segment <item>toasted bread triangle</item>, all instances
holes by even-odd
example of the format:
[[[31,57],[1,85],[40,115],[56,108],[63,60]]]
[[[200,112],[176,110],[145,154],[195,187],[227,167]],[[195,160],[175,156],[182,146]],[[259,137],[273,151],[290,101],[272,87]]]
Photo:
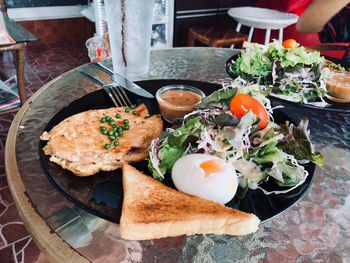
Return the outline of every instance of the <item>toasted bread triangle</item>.
[[[168,187],[152,178],[143,174],[130,165],[125,164],[123,167],[123,179],[124,197],[121,220],[120,221],[120,231],[122,239],[137,240],[144,240],[183,235],[206,234],[217,234],[244,235],[257,231],[260,220],[254,214],[250,214],[237,210],[229,208],[214,202],[180,192]]]

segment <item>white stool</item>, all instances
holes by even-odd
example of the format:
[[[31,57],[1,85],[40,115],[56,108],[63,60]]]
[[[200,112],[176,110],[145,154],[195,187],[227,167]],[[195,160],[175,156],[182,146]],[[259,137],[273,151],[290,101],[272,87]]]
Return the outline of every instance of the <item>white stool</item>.
[[[265,45],[269,43],[270,39],[271,30],[279,30],[279,40],[283,42],[283,29],[286,27],[296,23],[298,19],[297,15],[290,13],[282,12],[270,9],[254,7],[239,7],[235,8],[230,8],[227,13],[238,22],[236,29],[237,32],[240,32],[242,25],[250,27],[248,38],[248,42],[251,42],[254,30],[253,28],[266,29],[265,40]]]

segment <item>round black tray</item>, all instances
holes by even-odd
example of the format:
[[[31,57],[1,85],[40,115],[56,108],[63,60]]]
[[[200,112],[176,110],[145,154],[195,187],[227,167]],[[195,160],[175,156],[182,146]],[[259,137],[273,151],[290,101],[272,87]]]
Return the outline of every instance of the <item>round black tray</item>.
[[[46,141],[39,140],[39,157],[42,168],[45,174],[54,187],[68,199],[78,206],[100,217],[110,221],[118,223],[120,219],[123,198],[122,177],[121,169],[111,172],[101,172],[89,177],[79,177],[49,161],[49,157],[45,155],[42,149],[46,144]],[[236,198],[225,205],[244,211],[254,213],[263,221],[267,220],[288,209],[305,194],[312,182],[315,170],[315,165],[309,164],[305,166],[309,174],[305,183],[287,194],[274,195],[276,194],[266,195],[259,190],[249,190],[244,198],[240,200]],[[56,114],[49,122],[45,128],[45,131],[49,131],[60,122],[70,116],[87,110],[94,109],[108,108],[113,106],[103,89],[86,95],[79,99],[71,103]],[[154,94],[162,86],[173,84],[181,84],[193,86],[199,88],[207,95],[220,88],[220,85],[204,82],[185,80],[150,80],[146,81],[140,81],[136,83]],[[128,92],[129,97],[138,104],[145,103],[151,114],[160,113],[155,99],[151,99],[143,98]],[[279,124],[291,119],[285,114],[276,110],[274,114],[275,121]],[[149,174],[146,161],[142,161],[133,165],[145,174]],[[263,186],[266,188],[282,189],[271,180]],[[174,188],[173,184],[170,179],[165,181],[167,185]],[[166,127],[171,125],[165,122]]]

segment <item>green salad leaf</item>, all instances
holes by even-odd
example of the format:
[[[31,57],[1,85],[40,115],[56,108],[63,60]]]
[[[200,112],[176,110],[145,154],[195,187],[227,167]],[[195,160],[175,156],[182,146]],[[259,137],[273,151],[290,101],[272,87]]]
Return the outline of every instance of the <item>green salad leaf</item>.
[[[167,139],[170,146],[177,147],[181,147],[189,136],[191,135],[199,137],[200,133],[204,127],[203,119],[199,116],[196,117],[190,118],[189,119],[185,121],[184,125],[177,129],[173,132],[168,135],[168,139]]]
[[[274,178],[276,182],[279,186],[287,187],[291,187],[296,185],[300,182],[304,180],[305,180],[305,171],[304,167],[299,165],[297,166],[291,163],[290,161],[285,160],[275,164],[270,168],[268,168],[263,172],[270,176]]]
[[[298,65],[313,65],[322,63],[325,59],[319,55],[321,54],[317,51],[312,52],[308,51],[302,46],[294,48],[287,48],[289,49],[283,47],[280,42],[275,41],[268,46],[267,56],[278,60],[283,68],[294,67]]]
[[[264,145],[266,146],[256,148],[255,152],[253,152],[249,155],[248,156],[252,158],[257,164],[266,164],[277,163],[283,161],[283,159],[280,152],[276,147],[278,141],[273,141],[268,144]]]
[[[249,52],[242,52],[238,59],[237,59],[235,64],[236,68],[236,71],[245,73],[254,76],[267,76],[271,71],[272,60],[267,56],[265,47],[260,45],[253,45],[249,50]]]
[[[279,142],[277,146],[285,152],[294,156],[298,160],[308,160],[318,165],[323,165],[324,159],[322,154],[313,150],[313,146],[308,135],[307,124],[307,120],[303,119],[298,126],[284,124],[280,126],[281,132],[285,135],[284,139]]]
[[[280,149],[276,147],[278,143],[278,140],[270,140],[270,142],[252,151],[245,157],[249,157],[257,164],[266,166],[266,168],[263,172],[266,176],[270,176],[275,179],[276,183],[280,186],[289,187],[297,185],[301,181],[305,179],[305,170],[302,166],[294,164],[290,161],[291,156],[285,153]],[[279,138],[278,136],[275,138]]]
[[[149,170],[150,171],[153,178],[157,180],[162,181],[164,180],[164,175],[166,172],[166,167],[164,166],[161,168],[157,167],[159,168],[159,172],[155,167],[153,163],[152,163],[150,159],[148,159],[148,164],[147,166]]]
[[[170,146],[169,144],[165,144],[160,150],[158,154],[160,161],[161,159],[160,165],[160,169],[164,169],[167,171],[171,171],[172,168],[175,162],[182,156],[185,151],[183,148],[175,146]]]
[[[215,91],[211,94],[203,99],[202,100],[202,101],[194,106],[198,109],[208,108],[209,104],[213,103],[218,104],[223,104],[228,105],[233,96],[237,93],[237,89],[235,88],[231,89],[225,89],[227,90],[222,89]]]
[[[235,126],[240,123],[240,119],[235,116],[231,114],[226,113],[222,113],[216,116],[214,122],[220,127],[231,126]]]

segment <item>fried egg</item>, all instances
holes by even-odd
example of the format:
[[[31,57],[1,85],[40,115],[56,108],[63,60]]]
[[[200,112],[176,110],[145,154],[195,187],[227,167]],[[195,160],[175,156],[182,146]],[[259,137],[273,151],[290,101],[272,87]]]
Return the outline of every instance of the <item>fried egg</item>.
[[[176,161],[172,169],[171,175],[176,188],[180,191],[184,192],[188,194],[197,196],[223,204],[228,203],[234,196],[237,190],[238,184],[237,174],[236,174],[235,169],[223,160],[215,156],[207,154],[189,154],[182,157]]]

